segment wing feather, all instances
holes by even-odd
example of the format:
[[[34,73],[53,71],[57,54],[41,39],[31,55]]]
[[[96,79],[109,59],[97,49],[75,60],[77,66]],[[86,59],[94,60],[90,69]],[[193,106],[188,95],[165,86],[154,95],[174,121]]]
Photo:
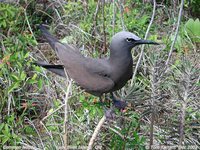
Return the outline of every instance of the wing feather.
[[[87,58],[82,55],[78,50],[78,49],[74,47],[67,44],[62,44],[59,40],[49,33],[47,29],[42,25],[40,25],[40,31],[41,29],[43,35],[47,40],[50,45],[56,52],[64,67],[71,78],[75,80],[75,82],[87,91],[93,93],[102,94],[106,92],[109,92],[114,86],[114,82],[107,76],[109,68],[105,61],[98,59]]]
[[[109,92],[114,86],[114,82],[107,76],[107,72],[108,68],[107,67],[103,62],[96,59],[87,58],[83,56],[75,50],[73,50],[73,47],[66,47],[66,44],[64,45],[60,43],[57,43],[55,47],[57,51],[58,56],[70,77],[75,80],[75,82],[87,91],[100,93]]]

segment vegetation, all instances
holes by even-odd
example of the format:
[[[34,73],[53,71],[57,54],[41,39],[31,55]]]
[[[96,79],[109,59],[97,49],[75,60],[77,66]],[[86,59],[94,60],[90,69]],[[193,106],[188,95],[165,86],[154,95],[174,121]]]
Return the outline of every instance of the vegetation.
[[[64,79],[34,65],[35,60],[44,60],[55,63],[59,63],[55,54],[45,42],[41,36],[37,26],[42,23],[48,24],[51,32],[64,42],[70,43],[80,48],[84,56],[99,57],[109,56],[109,44],[111,37],[115,33],[124,29],[134,33],[143,38],[148,34],[148,39],[160,42],[159,46],[137,48],[133,49],[134,68],[137,73],[124,88],[115,93],[119,97],[129,103],[125,114],[115,109],[115,119],[106,121],[94,143],[94,149],[149,149],[150,145],[154,149],[161,149],[168,146],[177,146],[187,149],[194,149],[200,147],[200,114],[199,110],[200,102],[200,24],[198,16],[200,4],[199,0],[186,0],[183,6],[184,13],[181,14],[181,23],[177,25],[178,16],[182,1],[157,1],[154,20],[153,16],[153,3],[146,1],[133,0],[109,1],[94,0],[74,1],[28,1],[23,0],[13,3],[0,2],[0,147],[11,146],[25,147],[29,149],[56,149],[72,146],[83,148],[87,146],[97,124],[105,112],[97,97],[91,95],[84,92],[69,79]],[[145,49],[138,69],[136,65],[139,59],[141,49]],[[180,29],[176,35],[176,28]],[[109,99],[105,95],[105,102]]]

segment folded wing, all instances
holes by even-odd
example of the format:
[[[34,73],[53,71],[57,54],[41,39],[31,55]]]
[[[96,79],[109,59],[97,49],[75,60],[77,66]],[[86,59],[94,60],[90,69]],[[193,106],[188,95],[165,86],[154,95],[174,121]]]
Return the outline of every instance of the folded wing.
[[[69,45],[60,43],[57,39],[48,32],[45,27],[41,26],[40,27],[43,35],[47,40],[50,45],[56,52],[62,64],[71,78],[79,85],[87,91],[93,93],[98,94],[98,95],[103,93],[108,92],[114,87],[114,82],[109,77],[107,72],[108,68],[105,60],[105,63],[102,62],[102,60],[95,59],[89,58],[84,57],[76,48]]]

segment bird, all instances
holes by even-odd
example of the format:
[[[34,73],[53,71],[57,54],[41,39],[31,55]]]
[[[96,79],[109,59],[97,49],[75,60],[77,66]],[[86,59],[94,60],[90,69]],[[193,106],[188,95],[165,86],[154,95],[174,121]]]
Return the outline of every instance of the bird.
[[[63,77],[68,76],[74,80],[77,85],[78,85],[87,92],[93,95],[100,97],[105,93],[111,93],[120,89],[126,84],[128,80],[132,78],[133,72],[133,60],[131,52],[132,48],[139,45],[144,44],[151,44],[158,45],[158,43],[153,41],[148,40],[144,40],[140,38],[133,33],[126,31],[121,31],[115,34],[112,38],[109,49],[110,49],[110,56],[107,58],[100,58],[84,57],[81,53],[78,48],[65,43],[61,43],[56,37],[51,34],[43,24],[40,24],[39,27],[43,37],[44,37],[52,48],[56,52],[58,57],[62,64],[56,65],[46,63],[40,61],[36,62],[36,65],[40,66],[54,73]]]

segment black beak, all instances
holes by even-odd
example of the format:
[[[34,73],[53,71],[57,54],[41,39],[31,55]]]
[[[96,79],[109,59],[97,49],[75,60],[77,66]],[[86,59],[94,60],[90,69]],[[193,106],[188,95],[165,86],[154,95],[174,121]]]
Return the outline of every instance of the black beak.
[[[143,39],[139,40],[135,42],[137,44],[135,45],[146,44],[150,44],[159,45],[159,43],[152,41],[148,40],[144,40]]]

